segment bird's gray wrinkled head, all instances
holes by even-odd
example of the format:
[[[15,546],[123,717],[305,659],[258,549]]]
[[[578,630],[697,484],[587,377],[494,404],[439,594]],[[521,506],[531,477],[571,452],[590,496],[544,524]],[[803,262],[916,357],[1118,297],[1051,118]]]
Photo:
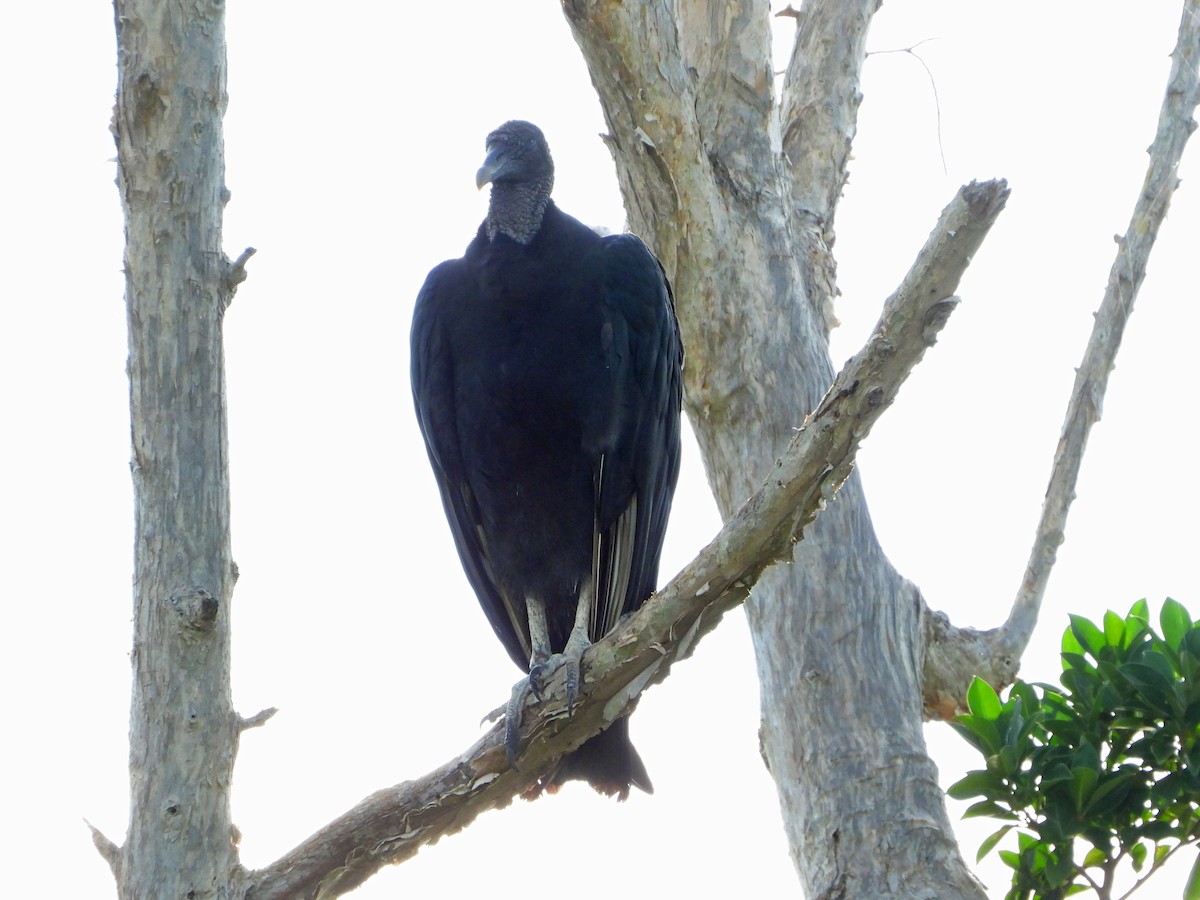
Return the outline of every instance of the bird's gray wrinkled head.
[[[547,182],[552,186],[554,169],[549,147],[541,130],[531,123],[519,120],[513,120],[503,124],[489,134],[486,141],[487,156],[476,176],[477,187],[481,188],[486,184],[495,184],[509,182]]]
[[[512,119],[491,132],[486,141],[487,157],[476,175],[476,186],[492,185],[486,228],[489,238],[494,240],[497,234],[504,234],[521,244],[528,244],[537,233],[553,187],[554,168],[548,145],[542,131],[532,123]]]

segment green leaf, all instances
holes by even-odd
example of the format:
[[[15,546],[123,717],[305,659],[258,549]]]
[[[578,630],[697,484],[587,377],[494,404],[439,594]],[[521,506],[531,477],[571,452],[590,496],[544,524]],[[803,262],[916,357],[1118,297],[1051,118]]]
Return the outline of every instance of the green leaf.
[[[1160,612],[1160,621],[1163,637],[1168,645],[1174,650],[1179,650],[1185,636],[1192,628],[1192,621],[1188,612],[1184,606],[1171,598],[1166,598]]]
[[[1068,653],[1081,657],[1085,651],[1084,647],[1074,635],[1070,626],[1063,633],[1060,650],[1065,659]]]
[[[1141,872],[1148,852],[1146,844],[1142,843],[1137,843],[1130,847],[1128,851],[1132,861],[1132,865],[1135,872]]]
[[[1125,632],[1125,620],[1115,612],[1107,611],[1103,617],[1104,635],[1106,643],[1110,646],[1118,648],[1123,647]]]
[[[1199,853],[1193,866],[1184,890],[1183,900],[1200,900],[1200,855]]]
[[[1010,811],[1003,808],[991,800],[982,800],[968,807],[962,814],[963,819],[982,816],[988,816],[1005,820],[1018,820],[1017,816]]]
[[[1108,863],[1109,859],[1109,854],[1099,848],[1093,847],[1086,855],[1082,865],[1083,868],[1102,867]]]
[[[1001,744],[998,730],[994,722],[971,715],[963,715],[949,723],[951,727],[982,753],[984,757],[989,759],[997,753]]]
[[[1057,851],[1057,855],[1046,864],[1046,873],[1049,881],[1056,886],[1064,886],[1072,882],[1075,871],[1075,866],[1068,848],[1059,847]]]
[[[1076,707],[1078,714],[1086,716],[1092,704],[1092,700],[1096,691],[1102,682],[1095,668],[1082,662],[1078,664],[1072,662],[1070,668],[1064,668],[1061,678],[1063,685],[1067,690],[1070,705]],[[1076,657],[1072,654],[1062,654],[1065,661],[1070,657],[1083,661],[1084,657]]]
[[[1096,786],[1099,775],[1095,769],[1089,768],[1076,768],[1073,773],[1071,792],[1076,811],[1082,811],[1090,799]]]
[[[1149,666],[1154,669],[1169,683],[1174,683],[1178,680],[1179,662],[1178,654],[1163,642],[1158,642],[1152,651],[1143,654],[1143,661]]]
[[[1024,715],[1031,719],[1037,715],[1041,707],[1035,687],[1021,680],[1017,680],[1010,688],[1010,701],[1013,697],[1020,699]]]
[[[1072,773],[1070,768],[1065,763],[1057,762],[1046,772],[1041,777],[1041,788],[1044,792],[1054,785],[1063,782],[1068,782],[1072,780]]]
[[[1172,701],[1176,699],[1173,681],[1169,679],[1156,667],[1138,662],[1123,663],[1119,668],[1120,675],[1132,685],[1143,700],[1148,704],[1155,715],[1163,714],[1170,715],[1174,713]]]
[[[1018,853],[1010,850],[1001,850],[998,854],[1003,863],[1014,870],[1019,870],[1020,866],[1020,858]],[[1195,900],[1200,900],[1200,894],[1197,894]],[[1186,900],[1193,900],[1193,898],[1189,895]]]
[[[1086,802],[1083,812],[1092,816],[1103,815],[1115,808],[1122,806],[1131,786],[1140,773],[1131,769],[1107,776],[1100,782]]]
[[[1138,620],[1144,625],[1149,623],[1150,618],[1149,605],[1144,597],[1133,604],[1127,617],[1127,624],[1134,620]]]
[[[972,681],[967,693],[968,705],[972,714],[983,719],[994,721],[999,717],[1003,707],[997,694],[990,684],[977,676]]]
[[[995,767],[999,775],[1011,779],[1019,776],[1021,765],[1021,757],[1017,747],[1010,744],[1002,747],[994,760]]]
[[[1183,641],[1182,648],[1194,658],[1200,657],[1200,628],[1193,627],[1185,636]]]
[[[1004,732],[1003,739],[1006,746],[1014,749],[1019,747],[1023,742],[1027,720],[1022,712],[1023,702],[1021,696],[1011,695],[1009,701],[1005,706],[1004,710],[998,720],[998,724],[1004,726]]]
[[[1165,821],[1149,821],[1144,824],[1138,829],[1138,833],[1141,837],[1157,841],[1173,836],[1177,828],[1171,822]]]
[[[972,770],[964,777],[949,787],[946,791],[947,795],[957,800],[965,800],[978,796],[993,799],[1005,793],[1004,785],[1000,777],[994,773],[983,770]]]
[[[977,853],[977,863],[981,861],[1010,830],[1016,826],[1010,825],[1005,825],[987,837],[981,844]]]
[[[1096,747],[1088,741],[1083,741],[1072,755],[1072,770],[1083,769],[1089,770],[1096,774],[1100,769],[1099,754]],[[1073,775],[1078,774],[1073,771]]]
[[[1070,630],[1080,644],[1093,658],[1098,660],[1105,643],[1104,633],[1093,623],[1084,617],[1072,614],[1070,618]]]

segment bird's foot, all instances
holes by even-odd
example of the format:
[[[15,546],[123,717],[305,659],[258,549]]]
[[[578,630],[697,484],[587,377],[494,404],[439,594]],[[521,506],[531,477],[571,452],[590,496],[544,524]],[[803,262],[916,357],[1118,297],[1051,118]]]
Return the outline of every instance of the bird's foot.
[[[583,683],[583,673],[582,658],[591,643],[586,636],[580,637],[573,633],[569,639],[563,653],[561,654],[562,664],[567,667],[566,678],[566,696],[568,715],[572,715],[574,706],[580,689]]]
[[[556,654],[532,667],[528,676],[515,684],[505,712],[505,746],[508,763],[515,766],[515,761],[520,748],[520,730],[523,710],[531,693],[539,703],[551,679],[560,668],[566,667],[565,680],[566,703],[568,715],[572,714],[582,681],[582,656],[591,642],[586,640],[569,640],[563,653]]]

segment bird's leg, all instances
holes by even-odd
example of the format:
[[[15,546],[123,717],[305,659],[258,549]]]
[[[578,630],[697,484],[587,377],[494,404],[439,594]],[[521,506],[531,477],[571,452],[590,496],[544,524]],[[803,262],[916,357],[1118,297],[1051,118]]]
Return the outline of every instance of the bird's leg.
[[[552,655],[544,604],[541,598],[529,596],[526,601],[531,647],[530,668],[529,675],[514,686],[505,714],[505,749],[509,764],[514,766],[519,747],[519,734],[523,708],[530,693],[540,700],[543,677],[548,675],[547,668]]]
[[[541,699],[541,691],[544,679],[554,670],[549,664],[552,656],[552,649],[549,634],[544,601],[538,597],[528,596],[526,600],[526,604],[531,646],[530,671],[528,680],[529,686],[536,698]]]
[[[542,690],[550,676],[561,666],[566,666],[566,695],[568,714],[572,712],[582,680],[582,656],[591,644],[589,633],[595,597],[594,582],[587,579],[580,589],[573,626],[562,654],[552,654],[544,603],[539,597],[526,597],[526,603],[532,649],[529,675],[514,686],[505,714],[505,748],[509,763],[513,766],[520,747],[520,728],[523,709],[530,692],[540,701]]]
[[[573,713],[573,708],[582,680],[582,658],[584,653],[591,644],[590,635],[590,628],[595,600],[594,580],[586,580],[581,586],[577,604],[575,620],[563,654],[563,664],[567,665],[566,686],[566,694],[568,714]]]

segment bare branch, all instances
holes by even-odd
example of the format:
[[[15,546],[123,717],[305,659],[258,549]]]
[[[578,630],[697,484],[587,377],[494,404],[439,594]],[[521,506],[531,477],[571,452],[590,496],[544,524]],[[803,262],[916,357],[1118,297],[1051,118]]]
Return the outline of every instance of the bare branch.
[[[222,311],[226,310],[231,304],[238,287],[249,276],[245,266],[249,260],[257,252],[255,247],[247,247],[234,262],[229,262],[227,258],[222,255],[225,267],[221,283]]]
[[[108,864],[115,878],[120,879],[119,869],[121,861],[121,849],[98,829],[85,819],[85,823],[91,832],[93,844],[102,857]]]
[[[887,302],[875,334],[839,375],[762,486],[726,524],[711,543],[670,584],[588,651],[585,661],[587,679],[573,716],[566,716],[562,673],[547,687],[544,702],[528,710],[522,729],[523,753],[516,771],[506,763],[501,725],[494,727],[468,751],[423,778],[378,791],[266,869],[250,874],[248,898],[336,897],[360,884],[381,866],[405,860],[423,845],[462,828],[483,811],[505,805],[532,786],[557,759],[633,708],[643,688],[664,678],[674,661],[688,657],[700,636],[713,628],[725,611],[742,602],[761,573],[776,560],[791,560],[791,547],[848,475],[858,446],[940,330],[958,300],[952,295],[970,260],[1005,203],[1008,192],[1002,181],[965,186],[944,212],[908,276]]]
[[[851,147],[857,129],[857,113],[862,97],[859,87],[867,33],[872,18],[882,0],[806,0],[798,13],[795,40],[783,83],[780,107],[782,148],[792,174],[793,229],[805,245],[801,258],[809,300],[820,313],[827,333],[836,322],[831,304],[838,293],[835,262],[831,252],[834,241],[833,221],[846,179]]]
[[[247,247],[229,267],[225,276],[225,283],[228,288],[232,288],[244,281],[248,274],[245,267],[248,260],[258,251],[253,247]]]
[[[247,718],[238,717],[238,730],[243,731],[262,726],[279,711],[274,707],[264,709],[253,715]]]
[[[1073,498],[1083,454],[1091,427],[1100,419],[1103,399],[1124,330],[1146,270],[1147,261],[1179,180],[1175,174],[1187,140],[1197,126],[1193,116],[1200,97],[1200,1],[1185,0],[1170,76],[1159,117],[1156,138],[1149,149],[1150,165],[1125,236],[1118,238],[1118,250],[1082,362],[1077,371],[1029,563],[1001,636],[1012,654],[1019,657],[1031,637],[1058,549],[1064,538],[1067,515]]]
[[[857,113],[862,97],[859,87],[867,34],[872,17],[881,5],[881,0],[806,0],[797,16],[797,31],[780,98],[782,146],[794,176],[799,204],[831,230],[834,213],[846,179],[850,150],[857,126]]]

